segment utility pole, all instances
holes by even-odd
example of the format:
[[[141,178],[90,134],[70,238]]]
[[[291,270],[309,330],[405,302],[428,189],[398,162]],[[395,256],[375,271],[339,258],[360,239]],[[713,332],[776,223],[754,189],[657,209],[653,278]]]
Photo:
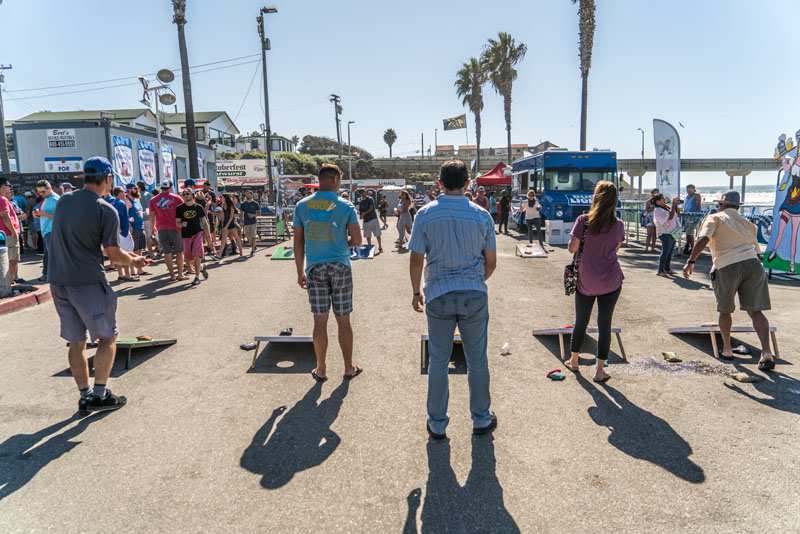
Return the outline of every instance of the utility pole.
[[[353,187],[352,164],[352,150],[350,132],[350,126],[356,122],[354,121],[348,121],[347,126],[348,157],[348,164],[349,186],[351,202],[353,198]]]
[[[435,128],[434,133],[434,153],[435,155],[437,150],[438,152],[438,128]]]
[[[4,81],[4,76],[2,73],[3,70],[8,70],[12,69],[12,65],[0,65],[0,132],[2,135],[0,139],[0,163],[2,166],[3,173],[10,173],[11,171],[7,147],[6,141],[4,121],[4,115],[2,99],[2,85]]]
[[[258,29],[261,43],[262,53],[262,62],[264,105],[265,119],[266,163],[268,182],[268,198],[272,197],[274,193],[277,208],[278,196],[274,187],[272,168],[271,131],[269,112],[268,82],[266,57],[267,51],[271,49],[270,41],[266,36],[264,25],[264,14],[270,14],[277,13],[277,8],[273,7],[262,7],[260,13],[257,17]]]
[[[177,26],[178,30],[179,48],[181,63],[184,102],[185,112],[189,165],[189,178],[198,179],[200,176],[198,165],[198,158],[196,132],[193,109],[193,105],[189,67],[188,54],[185,37],[184,27],[186,22],[185,11],[186,13],[186,0],[172,0],[174,12],[173,21]]]
[[[424,132],[421,132],[421,146],[420,153],[421,159],[425,160],[424,159]]]
[[[337,138],[337,142],[339,146],[339,151],[340,157],[342,154],[342,150],[341,127],[340,123],[341,121],[340,116],[343,110],[341,103],[341,97],[335,94],[331,94],[329,99],[334,105],[335,121]]]

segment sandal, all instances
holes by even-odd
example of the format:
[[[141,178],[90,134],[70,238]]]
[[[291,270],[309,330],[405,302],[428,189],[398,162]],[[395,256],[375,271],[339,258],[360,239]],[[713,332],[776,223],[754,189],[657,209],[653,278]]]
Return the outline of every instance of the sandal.
[[[349,374],[345,374],[344,373],[343,378],[349,380],[354,378],[359,375],[363,372],[363,369],[357,366],[353,366],[353,371]]]
[[[762,360],[759,361],[758,365],[758,369],[762,371],[770,371],[774,370],[775,366],[774,356],[770,355],[770,358],[765,360],[762,354]]]
[[[580,371],[580,367],[579,365],[575,366],[574,367],[569,364],[570,360],[566,360],[564,363],[564,366],[571,371],[575,373],[579,373]]]
[[[735,359],[734,355],[732,354],[726,354],[723,352],[724,353],[720,353],[719,359],[723,361],[730,362],[734,361]]]
[[[607,374],[604,375],[604,376],[600,378],[594,377],[593,380],[596,384],[597,383],[601,384],[607,382],[611,377],[611,375]]]
[[[316,370],[312,370],[311,373],[312,376],[317,382],[322,383],[328,380],[328,378],[317,374]]]

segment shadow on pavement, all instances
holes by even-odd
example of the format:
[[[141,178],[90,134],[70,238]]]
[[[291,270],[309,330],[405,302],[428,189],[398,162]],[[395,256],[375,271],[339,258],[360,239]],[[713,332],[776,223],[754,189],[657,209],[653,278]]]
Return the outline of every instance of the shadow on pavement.
[[[736,384],[725,382],[725,387],[765,406],[779,410],[800,415],[800,381],[783,373],[775,371],[757,374],[738,364],[734,364],[738,372],[743,372],[751,376],[757,376],[760,380],[750,383],[756,391],[765,397],[758,397],[743,389]]]
[[[597,341],[592,335],[587,333],[584,338],[581,348],[581,352],[580,365],[595,365],[596,361],[595,357],[589,355],[596,355],[597,351]],[[558,361],[559,363],[563,363],[560,352],[560,348],[557,335],[550,335],[546,336],[534,336]],[[608,359],[609,363],[626,363],[618,353],[614,349],[614,345],[617,341],[612,341],[612,348],[610,349]],[[564,337],[565,349],[569,355],[571,336],[567,335]]]
[[[40,470],[80,444],[80,441],[70,441],[83,432],[89,424],[102,418],[108,414],[94,414],[81,419],[77,414],[42,429],[32,434],[18,434],[10,437],[0,444],[0,501],[21,488],[36,476]],[[76,425],[57,435],[55,434],[75,421],[80,421]],[[54,436],[43,443],[38,443],[49,436]]]
[[[126,350],[117,349],[114,362],[111,373],[111,378],[117,378],[131,371],[172,346],[168,345],[166,346],[140,348],[133,351],[130,362],[130,368],[126,370],[124,366]],[[71,371],[68,367],[52,375],[52,377],[72,377]],[[88,363],[90,376],[94,376],[94,367],[93,363],[94,355],[88,357]]]
[[[330,427],[337,418],[349,388],[349,380],[343,380],[327,399],[317,404],[323,385],[317,382],[300,401],[287,411],[285,406],[276,408],[265,423],[254,436],[250,444],[243,453],[240,460],[240,466],[247,471],[262,476],[261,485],[268,489],[277,489],[288,483],[296,473],[321,465],[339,446],[341,439]]]
[[[644,460],[659,466],[685,481],[696,484],[705,482],[705,475],[703,469],[691,460],[692,448],[665,420],[641,408],[630,401],[619,391],[607,384],[603,385],[604,393],[580,374],[575,374],[576,380],[592,397],[597,406],[588,408],[588,414],[597,425],[607,427],[610,432],[608,439],[610,444],[631,457]]]
[[[257,357],[255,368],[249,369],[247,373],[290,374],[299,374],[310,373],[316,366],[313,343],[277,343],[269,342]]]
[[[427,445],[428,467],[429,471],[421,517],[421,533],[457,532],[462,533],[519,533],[520,529],[504,504],[503,489],[496,475],[496,461],[492,435],[472,437],[472,460],[470,472],[464,486],[460,486],[451,465],[449,441],[429,441]],[[411,490],[407,498],[408,509],[403,534],[417,534],[416,517],[420,502],[420,489]]]

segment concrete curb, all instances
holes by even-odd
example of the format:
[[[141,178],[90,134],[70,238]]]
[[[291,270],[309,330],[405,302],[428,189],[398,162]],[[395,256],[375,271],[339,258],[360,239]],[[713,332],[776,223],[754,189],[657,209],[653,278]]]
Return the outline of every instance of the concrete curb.
[[[0,300],[0,315],[8,314],[18,310],[37,305],[51,300],[52,296],[50,292],[49,285],[39,285],[35,291],[28,292],[17,296]]]

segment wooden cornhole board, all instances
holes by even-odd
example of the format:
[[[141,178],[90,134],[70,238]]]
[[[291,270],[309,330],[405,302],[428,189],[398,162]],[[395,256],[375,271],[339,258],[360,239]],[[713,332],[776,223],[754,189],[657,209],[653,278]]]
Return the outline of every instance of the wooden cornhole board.
[[[531,244],[516,244],[516,255],[525,258],[547,258],[548,255],[544,249],[537,243]]]
[[[275,336],[255,336],[254,341],[256,342],[256,346],[251,365],[251,369],[254,369],[258,355],[260,351],[260,346],[262,342],[273,343],[313,343],[313,339],[312,336],[301,336],[297,335],[283,336],[277,335]]]
[[[573,334],[572,333],[575,328],[571,327],[565,327],[546,329],[537,329],[533,330],[533,336],[546,336],[557,335],[559,340],[559,345],[562,359],[566,359],[568,355],[566,351],[564,336]],[[623,361],[628,362],[627,357],[621,338],[622,329],[619,327],[612,327],[611,332],[615,335]],[[597,333],[598,331],[597,327],[587,327],[587,333]]]
[[[711,342],[714,357],[719,359],[719,352],[716,338],[716,334],[720,332],[719,324],[704,324],[699,326],[683,327],[672,328],[667,331],[671,334],[708,334]],[[780,355],[776,337],[777,327],[771,325],[769,328],[771,340],[774,348],[776,357],[780,359]],[[755,329],[751,326],[732,326],[731,333],[755,333]]]
[[[273,252],[271,256],[271,260],[294,260],[294,252],[293,247],[287,247],[280,244]]]
[[[117,338],[116,343],[116,349],[125,351],[125,368],[127,371],[130,367],[131,356],[133,351],[139,349],[151,348],[156,347],[169,346],[177,343],[177,339],[155,339],[144,341],[139,340],[135,338]]]
[[[423,374],[427,371],[429,363],[429,348],[428,346],[429,338],[428,334],[422,334],[420,342],[420,369]],[[453,340],[453,350],[450,356],[450,362],[455,361],[456,346],[459,345],[463,354],[463,343],[460,334],[455,334]],[[466,364],[466,358],[465,360],[465,366]]]

